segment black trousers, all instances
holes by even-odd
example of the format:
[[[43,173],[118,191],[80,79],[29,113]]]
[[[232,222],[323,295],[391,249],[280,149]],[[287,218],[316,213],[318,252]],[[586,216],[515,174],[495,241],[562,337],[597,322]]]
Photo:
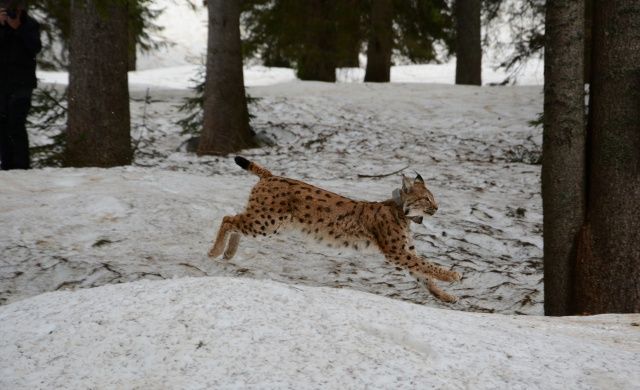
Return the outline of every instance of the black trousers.
[[[31,107],[31,101],[32,89],[28,88],[22,88],[10,90],[0,90],[0,167],[2,170],[19,169],[30,169],[29,143],[25,125],[28,114]]]

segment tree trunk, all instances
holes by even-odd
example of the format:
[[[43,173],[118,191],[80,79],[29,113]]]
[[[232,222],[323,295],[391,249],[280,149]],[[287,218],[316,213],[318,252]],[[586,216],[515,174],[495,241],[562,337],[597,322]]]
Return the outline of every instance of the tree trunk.
[[[208,0],[209,24],[207,66],[204,96],[204,125],[197,154],[225,155],[243,149],[256,146],[250,125],[244,85],[239,23],[240,11],[240,0]]]
[[[337,67],[345,67],[356,68],[360,66],[359,61],[359,56],[361,49],[362,38],[361,33],[361,20],[362,0],[343,0],[337,3],[337,38],[338,54]]]
[[[455,9],[456,31],[456,84],[471,85],[481,85],[482,54],[481,41],[481,0],[456,0],[454,5]]]
[[[305,3],[306,16],[305,20],[307,24],[303,38],[304,44],[297,65],[297,76],[302,80],[311,80],[331,82],[335,82],[335,70],[337,66],[336,43],[337,33],[335,19],[335,3],[331,0],[307,0]]]
[[[392,27],[393,13],[393,0],[373,0],[371,5],[370,26],[369,37],[367,47],[367,63],[364,82],[390,82],[390,77],[391,59],[393,40],[393,31]]]
[[[577,311],[592,314],[614,312],[640,312],[640,39],[640,3],[636,0],[594,1],[592,34],[591,111],[590,135],[591,139],[588,209],[588,223],[584,229],[581,245],[583,249],[577,263]]]
[[[128,36],[128,71],[135,71],[137,67],[137,48],[136,35],[134,30],[129,25]]]
[[[69,95],[66,164],[70,166],[93,166],[106,167],[131,164],[132,158],[128,82],[127,70],[128,56],[127,6],[115,3],[96,10],[95,0],[76,0],[72,2],[71,15],[71,31],[69,47]]]
[[[584,72],[585,84],[591,84],[591,62],[592,34],[593,12],[593,8],[594,0],[584,0],[585,16],[585,20],[584,49]]]
[[[584,2],[579,0],[552,0],[547,2],[545,29],[546,33],[544,72],[544,119],[542,181],[544,248],[544,287],[545,293],[544,306],[546,315],[566,315],[572,312],[571,306],[577,235],[584,221],[586,188],[585,175],[586,131],[584,109],[584,69],[583,64]]]

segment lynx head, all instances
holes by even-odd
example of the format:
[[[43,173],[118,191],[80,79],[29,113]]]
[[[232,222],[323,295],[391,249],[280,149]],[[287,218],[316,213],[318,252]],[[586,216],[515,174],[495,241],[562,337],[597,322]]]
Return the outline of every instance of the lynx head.
[[[401,198],[404,215],[416,223],[421,224],[424,216],[432,215],[437,211],[438,206],[433,195],[425,185],[423,178],[418,174],[413,180],[403,175],[402,180]]]

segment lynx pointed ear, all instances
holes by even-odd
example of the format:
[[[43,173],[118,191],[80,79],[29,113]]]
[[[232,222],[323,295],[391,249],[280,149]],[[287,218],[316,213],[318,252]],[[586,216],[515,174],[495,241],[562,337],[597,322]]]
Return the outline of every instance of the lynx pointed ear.
[[[408,192],[412,185],[413,184],[410,178],[409,178],[403,174],[402,177],[402,189],[404,192]]]
[[[415,181],[417,182],[424,183],[424,181],[421,175],[417,173],[416,172],[417,177],[416,175]]]

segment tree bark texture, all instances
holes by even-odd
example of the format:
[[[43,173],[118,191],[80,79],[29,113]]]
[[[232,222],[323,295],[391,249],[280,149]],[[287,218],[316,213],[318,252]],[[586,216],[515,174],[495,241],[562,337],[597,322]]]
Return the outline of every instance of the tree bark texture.
[[[585,8],[585,23],[584,46],[585,47],[584,54],[584,70],[585,84],[591,84],[591,59],[592,37],[593,9],[594,0],[584,0]]]
[[[338,54],[337,67],[349,67],[356,68],[360,66],[359,61],[359,57],[361,50],[362,37],[361,28],[361,13],[363,0],[343,0],[337,3],[337,38]]]
[[[456,23],[456,84],[471,85],[481,85],[482,54],[481,39],[481,0],[455,0],[454,10]]]
[[[582,249],[577,263],[577,299],[578,311],[591,314],[613,312],[640,312],[640,3],[636,0],[618,0],[614,1],[594,1],[592,34],[591,111],[590,136],[591,142],[587,224],[583,230],[581,245]]]
[[[586,196],[586,131],[584,101],[584,68],[583,64],[584,2],[579,0],[548,0],[546,14],[546,36],[544,74],[544,114],[542,184],[544,245],[544,306],[546,315],[567,315],[572,313],[573,285],[577,235],[584,221]]]
[[[128,38],[128,71],[135,71],[137,68],[137,44],[136,40],[135,31],[129,25]]]
[[[304,44],[297,62],[297,76],[302,80],[310,80],[330,82],[336,82],[335,70],[337,66],[338,57],[336,52],[337,26],[335,14],[336,5],[333,0],[307,0],[305,3],[306,22],[308,27],[304,30],[303,37]]]
[[[69,92],[66,164],[72,166],[90,166],[107,167],[130,164],[132,160],[128,82],[128,36],[127,5],[116,3],[105,5],[97,10],[95,0],[74,0],[71,9],[71,31],[69,47]]]
[[[364,82],[389,82],[390,78],[391,58],[393,42],[393,0],[372,0],[371,5],[370,26],[369,37],[367,47],[367,63]]]
[[[253,135],[249,125],[249,118],[244,83],[239,24],[240,10],[240,0],[208,0],[209,24],[207,64],[204,97],[204,123],[197,154],[225,155],[243,149],[255,146]]]

